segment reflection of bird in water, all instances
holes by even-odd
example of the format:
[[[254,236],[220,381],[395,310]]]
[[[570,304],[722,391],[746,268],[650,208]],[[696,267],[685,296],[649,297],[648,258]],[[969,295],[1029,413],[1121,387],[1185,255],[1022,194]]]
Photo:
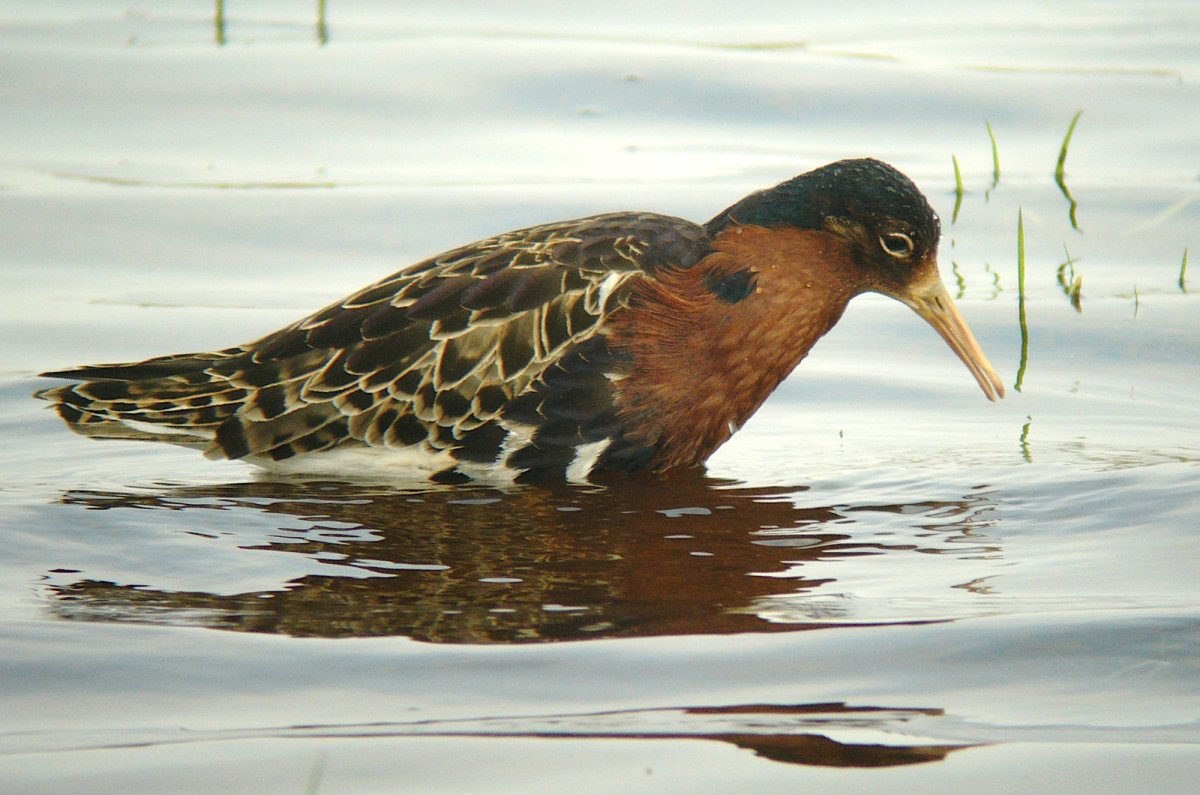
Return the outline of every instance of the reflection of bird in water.
[[[912,554],[911,539],[854,538],[855,507],[797,505],[797,488],[745,488],[684,472],[670,478],[668,495],[659,483],[630,482],[617,489],[566,485],[498,489],[473,487],[397,490],[361,485],[266,482],[185,488],[159,494],[68,494],[63,502],[91,510],[172,512],[165,524],[227,546],[280,554],[281,581],[276,588],[230,593],[227,578],[211,590],[160,590],[151,578],[129,584],[107,581],[103,571],[50,573],[49,595],[57,614],[76,620],[163,622],[245,631],[321,637],[399,635],[437,643],[514,643],[613,637],[791,631],[831,625],[820,617],[763,620],[755,608],[765,600],[835,588],[836,560],[867,555]],[[874,505],[865,510],[910,516],[928,536],[934,526],[943,538],[932,543],[935,552],[953,548],[978,559],[982,538],[975,533],[992,505],[984,496],[972,495],[957,501]],[[323,562],[317,574],[301,557]]]
[[[666,469],[700,464],[734,433],[840,317],[850,299],[864,292],[881,292],[909,305],[942,335],[992,400],[1004,389],[949,297],[936,270],[939,220],[913,182],[886,163],[866,159],[835,162],[740,200],[702,226],[674,217],[628,211],[515,231],[453,250],[401,271],[254,343],[229,349],[47,373],[84,382],[41,391],[73,429],[94,435],[161,440],[199,447],[210,457],[238,459],[300,471],[354,471],[365,453],[388,452],[380,463],[423,471],[445,481],[482,477],[583,479],[602,472]]]

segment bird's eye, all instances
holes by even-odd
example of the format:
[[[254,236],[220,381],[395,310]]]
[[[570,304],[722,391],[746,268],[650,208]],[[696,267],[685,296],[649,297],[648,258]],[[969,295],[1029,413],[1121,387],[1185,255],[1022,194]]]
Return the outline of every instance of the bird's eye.
[[[900,258],[905,258],[911,255],[914,250],[914,244],[912,239],[906,234],[899,232],[891,232],[881,235],[879,238],[880,245],[886,253],[893,257]]]

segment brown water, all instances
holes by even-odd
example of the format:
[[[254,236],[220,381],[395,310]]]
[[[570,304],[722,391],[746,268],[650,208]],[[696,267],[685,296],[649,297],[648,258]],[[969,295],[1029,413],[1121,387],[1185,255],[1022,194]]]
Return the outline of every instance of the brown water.
[[[1199,12],[1189,4],[1019,3],[962,17],[960,4],[912,3],[902,18],[871,3],[836,12],[810,4],[599,6],[563,17],[556,6],[330,5],[326,20],[282,2],[212,7],[83,3],[46,7],[0,2],[0,272],[6,284],[0,321],[0,790],[16,792],[727,791],[1189,791],[1200,772],[1200,304],[1200,263],[1180,280],[1185,247],[1200,255]],[[436,488],[401,483],[271,480],[240,464],[207,462],[186,449],[76,438],[30,397],[42,369],[224,346],[256,337],[413,260],[510,227],[616,209],[651,209],[703,220],[745,193],[842,156],[889,159],[920,183],[943,217],[942,272],[1011,394],[992,406],[933,332],[898,303],[864,297],[703,473],[612,481],[590,487]],[[1017,209],[1027,237],[1025,354],[1018,318]],[[1062,138],[1080,108],[1063,182],[1077,209],[1052,178]],[[1083,283],[1077,312],[1059,280],[1066,260]],[[1002,165],[995,185],[985,119],[994,129]],[[967,189],[955,217],[952,153]]]

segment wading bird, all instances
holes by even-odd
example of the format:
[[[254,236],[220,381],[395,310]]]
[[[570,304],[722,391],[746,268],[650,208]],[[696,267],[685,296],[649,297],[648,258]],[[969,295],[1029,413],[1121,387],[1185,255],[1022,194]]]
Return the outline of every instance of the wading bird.
[[[373,457],[376,464],[449,482],[471,478],[584,478],[605,472],[667,469],[699,465],[736,432],[841,316],[850,298],[867,291],[901,300],[934,327],[969,369],[989,400],[1003,395],[1003,387],[945,289],[937,271],[938,218],[916,186],[895,168],[875,159],[835,162],[743,198],[703,225],[649,212],[620,212],[543,225],[491,237],[420,262],[255,342],[218,351],[165,356],[134,363],[89,366],[43,374],[82,382],[38,391],[73,429],[87,435],[166,441],[201,448],[209,458],[237,459],[290,471],[354,473]]]

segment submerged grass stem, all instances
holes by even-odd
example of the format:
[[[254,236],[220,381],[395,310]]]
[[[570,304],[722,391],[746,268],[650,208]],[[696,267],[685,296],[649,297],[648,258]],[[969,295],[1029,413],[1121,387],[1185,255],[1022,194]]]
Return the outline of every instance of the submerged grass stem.
[[[1032,422],[1032,415],[1027,415],[1026,422],[1023,426],[1019,438],[1019,446],[1021,450],[1023,460],[1027,463],[1032,463],[1032,457],[1028,441],[1028,436]]]
[[[1187,292],[1186,283],[1186,274],[1188,262],[1188,249],[1185,247],[1183,254],[1180,270],[1178,282],[1179,287],[1182,292]]]
[[[956,291],[955,300],[961,300],[965,292],[966,285],[963,277],[959,269],[957,261],[951,259],[951,268],[956,284]]]
[[[1056,271],[1057,280],[1065,296],[1067,296],[1073,308],[1078,312],[1082,312],[1081,302],[1082,275],[1077,273],[1074,266],[1078,260],[1073,258],[1064,241],[1064,251],[1066,258],[1064,262],[1060,263]]]

